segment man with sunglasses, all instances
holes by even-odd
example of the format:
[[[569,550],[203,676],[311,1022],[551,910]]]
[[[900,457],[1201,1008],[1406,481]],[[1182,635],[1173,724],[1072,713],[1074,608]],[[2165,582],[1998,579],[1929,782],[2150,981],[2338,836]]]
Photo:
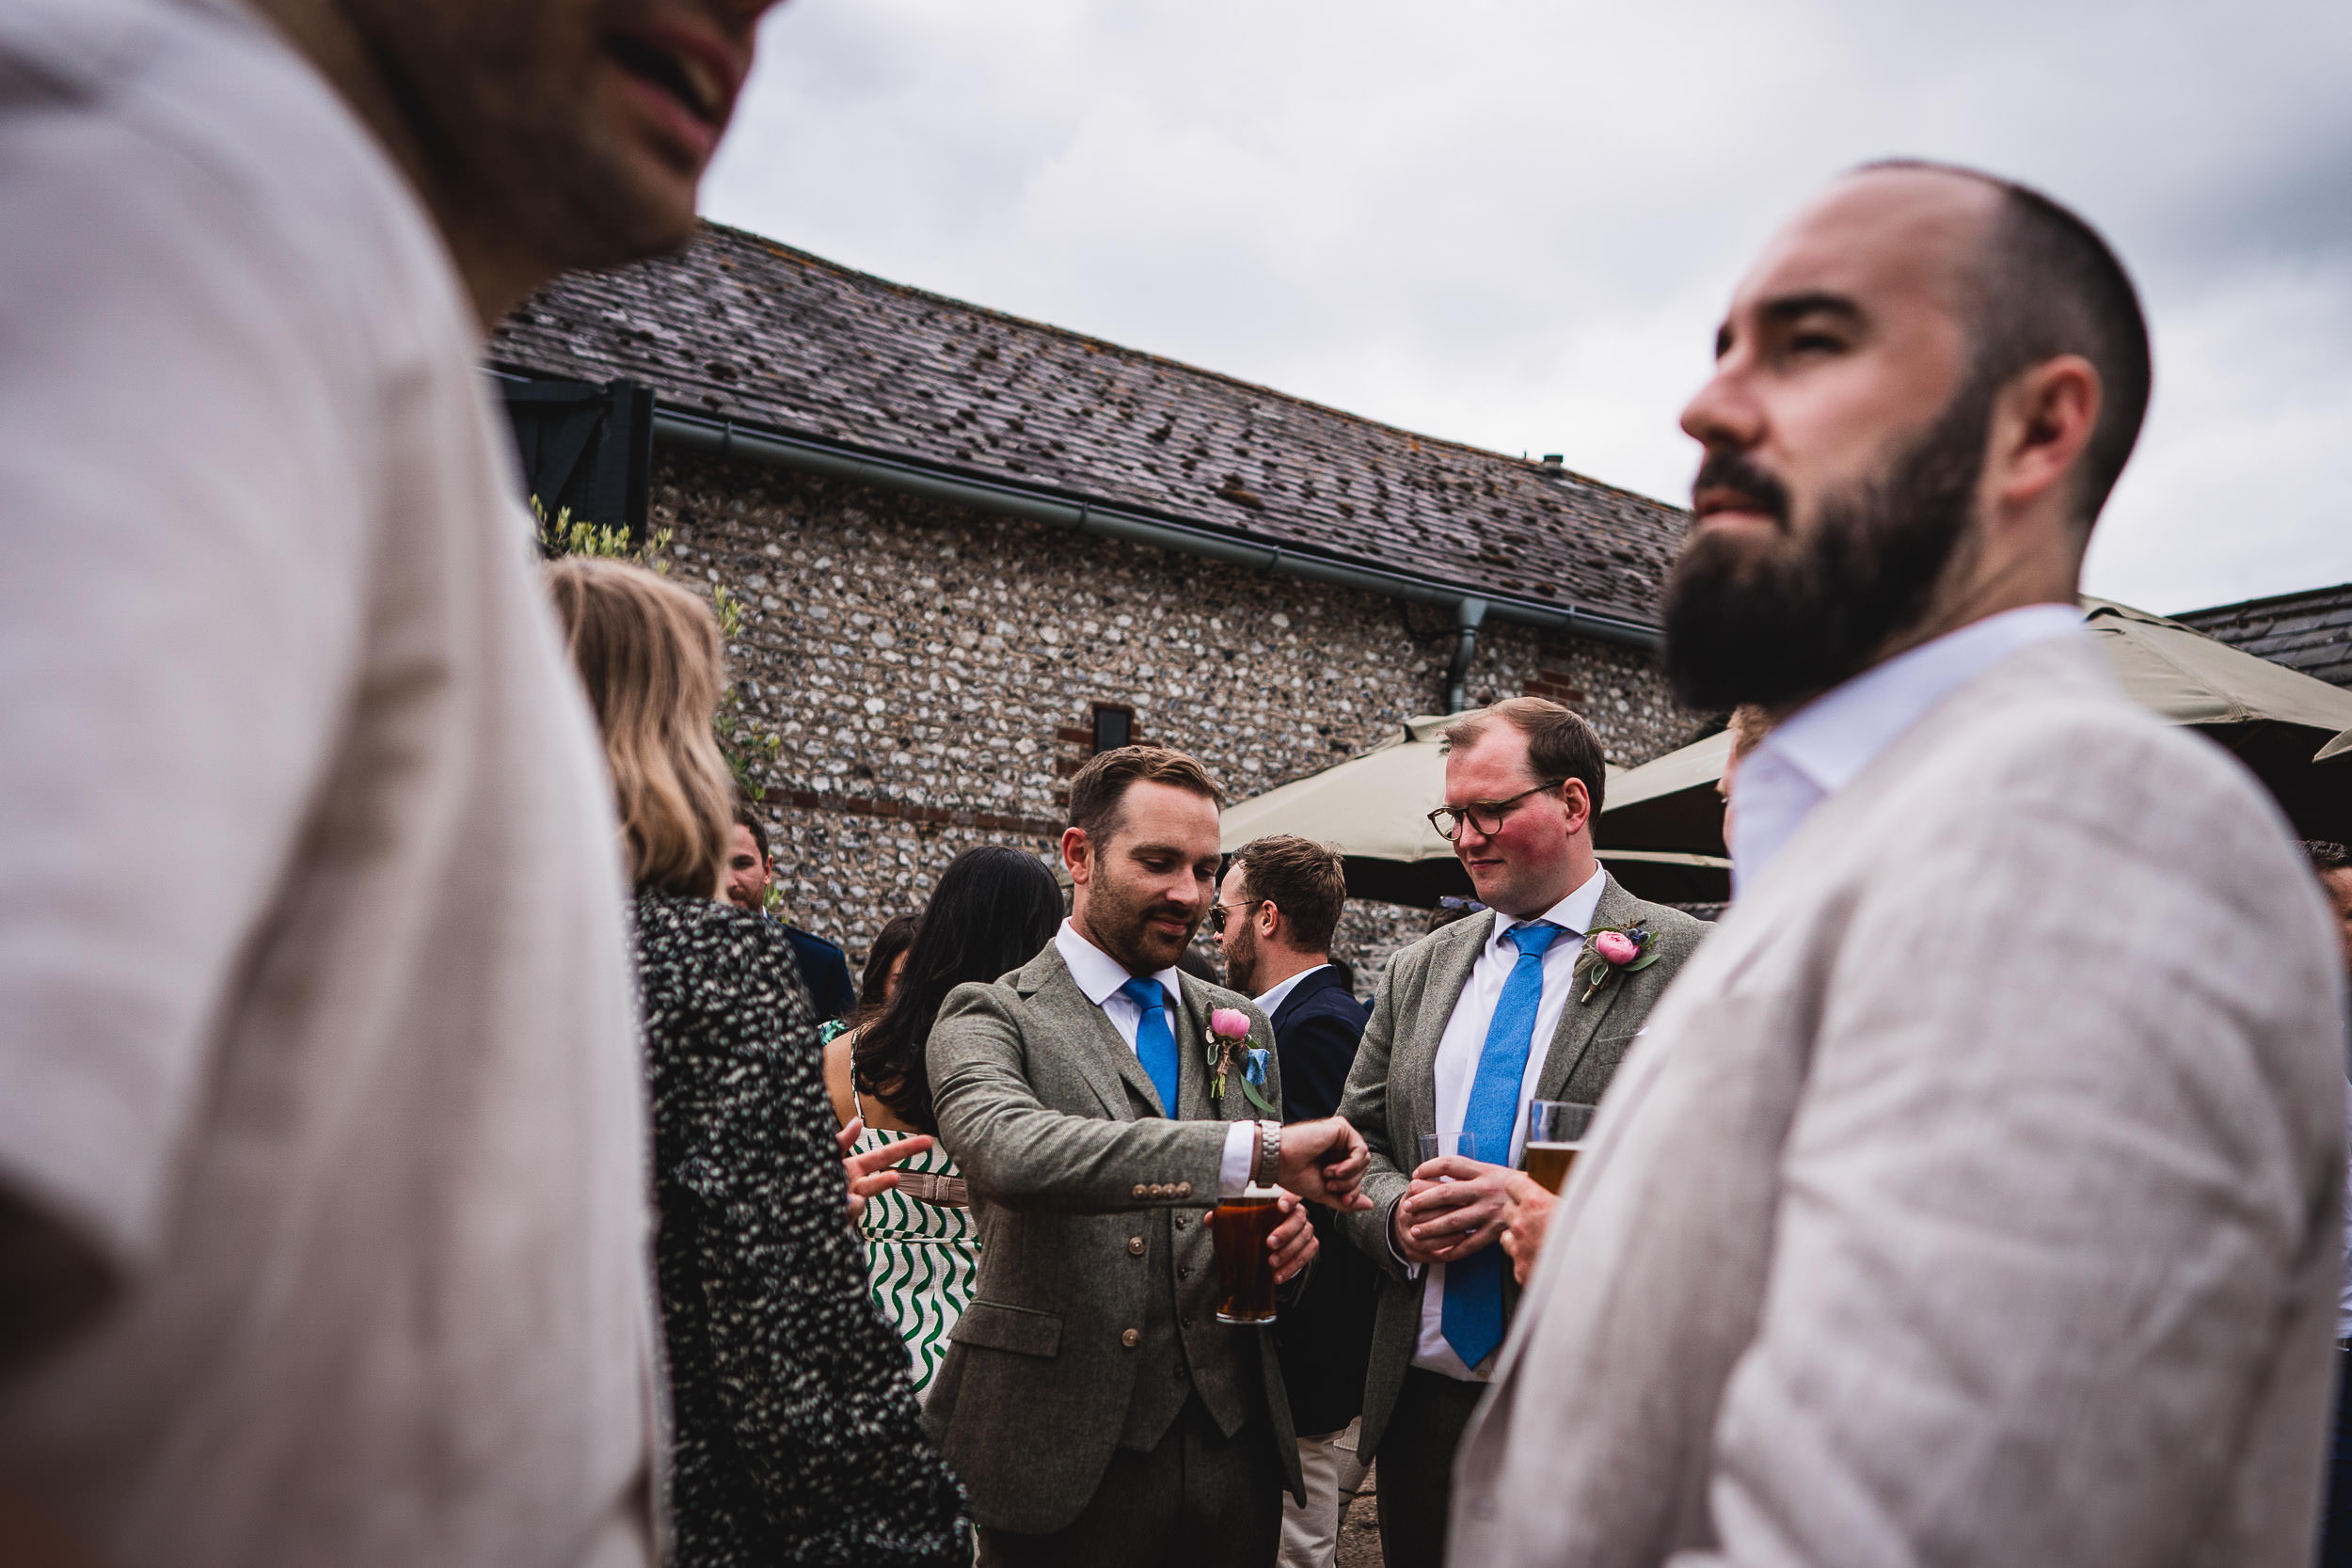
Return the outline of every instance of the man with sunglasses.
[[[1383,1268],[1359,1452],[1380,1457],[1378,1497],[1384,1560],[1392,1568],[1436,1568],[1443,1556],[1454,1451],[1501,1347],[1518,1291],[1498,1241],[1528,1182],[1516,1175],[1531,1100],[1597,1101],[1657,997],[1708,927],[1683,911],[1636,899],[1597,865],[1591,830],[1603,800],[1606,764],[1592,727],[1565,706],[1521,697],[1464,717],[1446,731],[1446,804],[1430,815],[1434,829],[1450,840],[1486,911],[1439,928],[1392,959],[1352,1068],[1342,1113],[1364,1133],[1372,1157],[1361,1189],[1373,1207],[1340,1217],[1341,1227]],[[1592,940],[1607,930],[1621,933],[1639,952],[1626,966],[1609,964]],[[1437,1135],[1438,1156],[1421,1159],[1422,1138]]]

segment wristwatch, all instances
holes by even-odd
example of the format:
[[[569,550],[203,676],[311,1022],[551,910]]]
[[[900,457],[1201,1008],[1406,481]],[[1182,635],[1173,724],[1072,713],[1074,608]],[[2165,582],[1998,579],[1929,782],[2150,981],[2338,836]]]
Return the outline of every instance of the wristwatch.
[[[1261,1120],[1258,1125],[1257,1164],[1250,1179],[1255,1184],[1274,1186],[1280,1170],[1281,1140],[1281,1128],[1279,1123]]]

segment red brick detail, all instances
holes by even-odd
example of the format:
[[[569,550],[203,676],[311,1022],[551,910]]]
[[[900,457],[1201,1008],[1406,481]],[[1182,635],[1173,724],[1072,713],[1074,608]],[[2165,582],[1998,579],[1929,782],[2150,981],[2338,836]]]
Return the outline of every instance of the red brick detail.
[[[826,811],[921,823],[1058,838],[1065,825],[1062,821],[968,809],[922,805],[904,801],[799,790],[769,791],[769,802],[782,801],[797,809]]]
[[[1565,672],[1540,668],[1535,676],[1526,683],[1523,694],[1550,700],[1574,709],[1581,708],[1586,699],[1585,693],[1571,682],[1573,677]]]

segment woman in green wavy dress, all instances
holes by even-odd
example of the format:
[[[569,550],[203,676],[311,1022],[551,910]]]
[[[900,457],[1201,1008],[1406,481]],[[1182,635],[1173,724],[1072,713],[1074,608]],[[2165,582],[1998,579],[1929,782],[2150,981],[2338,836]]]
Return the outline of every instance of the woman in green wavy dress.
[[[962,983],[991,981],[1026,963],[1051,941],[1063,913],[1061,891],[1041,860],[1008,847],[982,847],[960,853],[944,872],[921,918],[901,978],[879,1016],[825,1048],[825,1075],[834,1113],[845,1129],[858,1129],[854,1148],[863,1151],[937,1131],[924,1053],[931,1023],[948,992]],[[973,1295],[981,1246],[960,1174],[946,1150],[934,1145],[898,1165],[897,1185],[870,1196],[859,1219],[874,1294],[907,1345],[917,1391],[927,1389],[947,1348],[948,1336]]]

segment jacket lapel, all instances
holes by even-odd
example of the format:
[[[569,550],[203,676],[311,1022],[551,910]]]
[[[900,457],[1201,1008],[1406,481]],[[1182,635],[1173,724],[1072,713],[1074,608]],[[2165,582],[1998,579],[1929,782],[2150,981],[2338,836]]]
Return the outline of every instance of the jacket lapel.
[[[1054,1039],[1066,1040],[1078,1069],[1100,1101],[1116,1120],[1137,1119],[1129,1090],[1140,1096],[1146,1104],[1159,1106],[1157,1092],[1140,1063],[1101,1007],[1088,1000],[1057,950],[1051,946],[1023,973],[1024,987]]]
[[[1586,985],[1581,980],[1573,982],[1538,1080],[1534,1099],[1557,1100],[1598,1034],[1601,1025],[1627,987],[1623,975],[1607,984],[1590,1003],[1581,1001]],[[1594,914],[1591,928],[1629,927],[1642,916],[1644,907],[1612,877],[1608,877]]]
[[[1179,1062],[1181,1115],[1184,1119],[1223,1119],[1219,1105],[1209,1098],[1204,1054],[1211,1007],[1201,984],[1190,976],[1180,974],[1180,1006],[1175,1024]],[[1230,1103],[1235,1093],[1229,1076],[1227,1100]]]
[[[1433,954],[1428,973],[1408,1026],[1392,1044],[1389,1078],[1391,1095],[1402,1085],[1409,1086],[1410,1101],[1404,1105],[1404,1120],[1416,1136],[1435,1131],[1435,1059],[1445,1031],[1479,958],[1492,935],[1497,916],[1489,910],[1446,928],[1463,934]],[[1416,1148],[1392,1152],[1402,1168],[1409,1170],[1419,1161]]]

